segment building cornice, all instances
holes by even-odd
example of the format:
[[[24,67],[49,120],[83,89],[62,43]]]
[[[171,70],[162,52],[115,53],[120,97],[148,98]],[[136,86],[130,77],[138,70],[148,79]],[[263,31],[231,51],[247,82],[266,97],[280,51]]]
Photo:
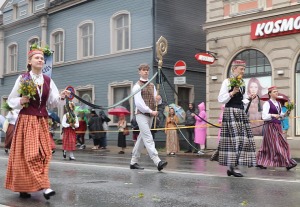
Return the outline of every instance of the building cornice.
[[[48,14],[51,14],[59,11],[64,10],[70,7],[76,6],[76,5],[84,3],[90,1],[94,1],[92,0],[73,0],[71,1],[67,1],[69,2],[62,3],[58,5],[54,5],[53,8],[51,5],[50,8],[48,10]]]
[[[269,10],[245,15],[219,20],[207,22],[203,25],[203,30],[206,31],[219,31],[224,29],[224,26],[228,26],[240,24],[247,23],[254,21],[254,20],[257,21],[271,17],[274,18],[274,16],[291,15],[294,13],[299,13],[300,9],[300,4],[296,4],[298,5],[293,5],[291,6],[274,9]]]

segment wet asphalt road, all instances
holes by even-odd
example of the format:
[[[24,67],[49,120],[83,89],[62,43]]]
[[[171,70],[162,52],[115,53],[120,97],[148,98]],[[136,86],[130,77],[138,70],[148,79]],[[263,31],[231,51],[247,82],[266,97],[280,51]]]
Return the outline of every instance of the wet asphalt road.
[[[50,170],[51,187],[58,193],[47,202],[41,192],[33,193],[31,199],[20,199],[18,195],[3,188],[8,157],[1,149],[0,158],[0,185],[0,206],[23,207],[67,207],[71,206],[90,207],[108,207],[139,206],[147,207],[162,206],[166,207],[201,206],[226,206],[230,207],[239,206],[276,207],[300,207],[300,172],[299,167],[288,172],[283,168],[272,168],[265,170],[253,168],[242,168],[245,178],[227,177],[226,172],[226,167],[220,166],[215,162],[195,156],[183,156],[171,157],[161,156],[162,160],[166,160],[170,163],[162,172],[158,172],[151,160],[144,154],[140,163],[146,170],[129,170],[130,154],[121,155],[98,151],[94,152],[90,151],[82,152],[76,151],[76,161],[63,160],[61,151],[57,151],[54,155]]]

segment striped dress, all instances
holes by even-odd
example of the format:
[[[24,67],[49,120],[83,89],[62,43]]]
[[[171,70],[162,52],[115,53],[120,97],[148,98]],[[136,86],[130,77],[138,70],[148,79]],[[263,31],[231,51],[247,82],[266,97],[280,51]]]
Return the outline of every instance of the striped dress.
[[[283,136],[281,124],[280,120],[273,118],[263,126],[263,140],[260,149],[257,154],[257,163],[258,165],[274,167],[289,167],[297,164],[295,160],[291,159],[290,150],[287,141]],[[266,106],[264,109],[263,114],[280,114],[281,112],[280,103],[279,105],[278,101],[275,107],[274,103],[270,100],[264,104],[270,105],[269,111],[265,111]]]

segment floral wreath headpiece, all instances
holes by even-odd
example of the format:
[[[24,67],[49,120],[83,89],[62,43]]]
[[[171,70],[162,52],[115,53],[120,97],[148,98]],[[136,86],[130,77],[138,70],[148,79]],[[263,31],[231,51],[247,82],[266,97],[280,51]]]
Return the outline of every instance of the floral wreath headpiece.
[[[46,45],[44,48],[40,46],[35,43],[36,44],[31,45],[30,50],[28,53],[28,59],[30,59],[33,55],[38,54],[42,54],[46,56],[50,56],[53,52],[50,50],[49,46]]]

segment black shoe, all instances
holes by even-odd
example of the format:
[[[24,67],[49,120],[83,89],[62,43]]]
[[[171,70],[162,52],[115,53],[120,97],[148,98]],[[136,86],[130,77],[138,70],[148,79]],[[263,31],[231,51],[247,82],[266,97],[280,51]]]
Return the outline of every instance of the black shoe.
[[[137,169],[144,170],[144,168],[139,166],[139,165],[140,164],[136,163],[132,165],[130,165],[130,169]]]
[[[117,154],[125,154],[125,152],[123,151],[121,151]]]
[[[261,165],[260,165],[255,166],[261,169],[266,169],[268,168]]]
[[[63,158],[66,158],[66,152],[67,151],[63,150]]]
[[[235,172],[232,168],[231,170],[227,170],[227,175],[229,176],[233,175],[235,177],[242,177],[244,176],[240,173]]]
[[[52,190],[52,191],[46,194],[47,193],[43,193],[44,196],[46,200],[49,200],[51,196],[54,196],[56,194],[55,191]]]
[[[55,150],[52,150],[52,154],[56,153],[55,152]]]
[[[158,171],[160,171],[165,167],[167,166],[168,162],[162,161],[159,162],[157,167]]]
[[[293,168],[297,166],[297,163],[289,167],[286,167],[286,168],[288,171]]]
[[[192,153],[192,151],[190,150],[188,150],[183,153]]]
[[[31,196],[32,195],[25,192],[20,192],[20,198],[30,198]]]
[[[9,149],[5,148],[5,153],[8,154],[8,150]]]
[[[198,150],[196,150],[192,153],[198,153]]]

